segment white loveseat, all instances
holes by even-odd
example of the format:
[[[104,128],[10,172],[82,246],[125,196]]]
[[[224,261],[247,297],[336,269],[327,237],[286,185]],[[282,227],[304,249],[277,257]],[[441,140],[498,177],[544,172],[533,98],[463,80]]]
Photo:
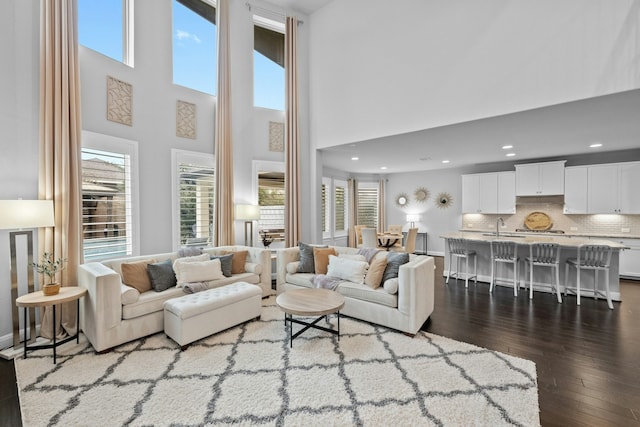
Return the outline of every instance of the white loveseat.
[[[169,259],[173,261],[178,258],[178,252],[106,260],[102,262],[91,262],[80,265],[78,271],[78,285],[87,289],[88,293],[81,301],[81,328],[96,351],[100,352],[141,337],[163,331],[164,325],[164,317],[163,306],[165,301],[186,295],[182,288],[172,287],[160,292],[153,290],[140,293],[135,289],[123,284],[121,267],[123,263],[152,259],[159,262]],[[241,281],[260,286],[263,297],[271,295],[271,255],[269,250],[240,246],[224,246],[202,250],[211,255],[220,255],[226,252],[248,251],[244,272],[206,283],[210,289]]]
[[[364,284],[359,284],[347,281],[340,281],[335,290],[345,297],[345,306],[339,313],[352,317],[398,330],[411,335],[415,335],[434,310],[434,261],[432,257],[412,254],[408,263],[401,265],[398,272],[397,293],[390,292],[381,286],[375,290]],[[300,259],[300,251],[298,247],[277,250],[277,294],[288,290],[314,286],[313,281],[314,273],[296,273],[296,265]],[[330,246],[337,252],[338,256],[344,254],[349,255],[358,254],[358,249],[354,248]]]

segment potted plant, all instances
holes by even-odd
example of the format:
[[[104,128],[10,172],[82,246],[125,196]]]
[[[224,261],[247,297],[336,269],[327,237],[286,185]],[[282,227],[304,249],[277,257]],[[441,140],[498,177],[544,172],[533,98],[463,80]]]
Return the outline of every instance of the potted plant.
[[[54,254],[49,252],[44,252],[39,263],[32,263],[38,273],[48,277],[48,283],[44,283],[42,290],[44,295],[48,296],[57,294],[60,289],[60,283],[55,283],[57,272],[64,270],[66,261],[67,260],[62,258],[54,259]]]

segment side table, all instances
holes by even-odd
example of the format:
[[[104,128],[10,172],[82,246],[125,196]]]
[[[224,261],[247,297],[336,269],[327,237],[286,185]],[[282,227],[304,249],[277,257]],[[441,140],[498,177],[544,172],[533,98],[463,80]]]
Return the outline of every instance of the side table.
[[[27,350],[32,350],[49,348],[53,348],[53,363],[56,364],[56,347],[74,339],[79,343],[79,324],[80,320],[79,313],[79,308],[80,298],[84,296],[88,291],[84,288],[71,286],[69,287],[61,287],[58,294],[50,296],[45,296],[42,291],[38,291],[23,295],[16,299],[16,306],[24,308],[24,325],[25,329],[24,334],[24,358],[27,359]],[[53,306],[52,344],[38,345],[27,346],[27,333],[26,329],[27,325],[27,315],[29,307],[46,307]],[[56,326],[56,305],[72,301],[76,301],[77,319],[76,335],[68,337],[60,341],[56,340],[55,330]]]

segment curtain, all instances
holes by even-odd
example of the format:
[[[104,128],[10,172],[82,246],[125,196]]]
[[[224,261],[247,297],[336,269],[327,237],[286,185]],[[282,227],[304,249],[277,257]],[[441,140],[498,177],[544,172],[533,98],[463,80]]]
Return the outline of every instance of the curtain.
[[[349,177],[347,187],[348,185],[348,193],[349,197],[348,202],[348,211],[349,215],[348,222],[350,225],[348,235],[348,246],[353,247],[357,247],[357,237],[355,231],[355,225],[357,225],[357,211],[358,207],[357,200],[357,180],[350,178]]]
[[[39,199],[54,200],[55,227],[39,230],[38,249],[40,254],[46,251],[54,253],[56,258],[67,259],[66,267],[58,278],[63,286],[76,285],[77,266],[82,262],[81,240],[82,220],[81,169],[81,119],[77,27],[77,0],[42,0],[41,5],[39,146]],[[46,309],[41,324],[41,336],[52,338],[52,326],[57,336],[63,337],[67,331],[76,333],[76,302],[71,302],[57,308],[56,325],[52,325],[52,310]]]
[[[233,211],[234,203],[233,180],[233,156],[231,118],[231,88],[230,53],[229,0],[217,0],[218,46],[218,66],[217,101],[215,123],[215,157],[216,161],[215,170],[215,230],[214,237],[216,246],[231,245],[235,244]]]
[[[385,206],[386,196],[385,194],[386,180],[384,177],[379,180],[378,201],[378,232],[384,232],[386,229],[386,210]]]
[[[286,195],[285,212],[285,243],[286,247],[296,246],[301,236],[300,221],[300,168],[299,164],[300,148],[298,121],[298,81],[297,58],[297,17],[286,17],[285,46],[285,89],[286,93],[285,108],[285,191]]]

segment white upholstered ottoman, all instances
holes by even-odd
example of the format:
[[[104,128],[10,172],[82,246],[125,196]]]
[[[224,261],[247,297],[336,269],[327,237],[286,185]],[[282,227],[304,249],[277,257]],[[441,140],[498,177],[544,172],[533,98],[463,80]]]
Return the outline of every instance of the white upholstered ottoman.
[[[164,304],[164,330],[167,335],[184,348],[187,344],[252,319],[260,317],[262,292],[260,287],[246,282],[239,282],[168,300]]]

